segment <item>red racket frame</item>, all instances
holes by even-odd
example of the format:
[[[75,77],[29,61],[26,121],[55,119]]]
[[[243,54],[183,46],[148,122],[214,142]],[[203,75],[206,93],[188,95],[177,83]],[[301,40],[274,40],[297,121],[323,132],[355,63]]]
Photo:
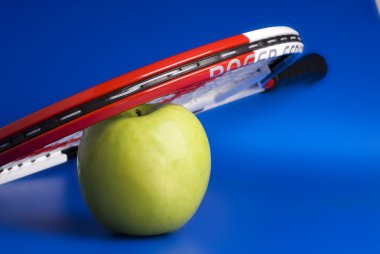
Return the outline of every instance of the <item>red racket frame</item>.
[[[0,129],[0,140],[6,139],[21,133],[39,123],[75,108],[85,103],[117,90],[121,89],[156,75],[229,49],[238,47],[250,43],[251,39],[243,33],[232,37],[202,46],[154,63],[120,76],[79,93],[29,115],[11,124]],[[226,59],[218,63],[187,73],[141,91],[114,102],[80,117],[67,122],[51,130],[47,131],[11,148],[0,153],[0,165],[4,165],[10,162],[23,157],[53,142],[85,128],[89,126],[126,110],[187,87],[190,84],[195,84],[203,81],[210,80],[210,69],[218,65],[222,65],[225,69],[231,59]],[[234,57],[242,62],[249,55],[255,54],[254,52],[250,52]],[[254,57],[249,60],[254,62]]]

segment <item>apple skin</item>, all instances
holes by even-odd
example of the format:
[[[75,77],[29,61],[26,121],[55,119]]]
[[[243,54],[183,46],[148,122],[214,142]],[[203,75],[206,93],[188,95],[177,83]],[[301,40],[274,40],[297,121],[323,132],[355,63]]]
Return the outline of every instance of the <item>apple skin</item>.
[[[133,235],[156,235],[175,231],[187,223],[197,210],[205,194],[209,181],[211,165],[210,149],[207,137],[202,125],[193,113],[181,106],[173,104],[157,105],[146,104],[129,110],[86,129],[82,138],[78,152],[78,174],[82,193],[90,209],[101,224],[117,233]]]

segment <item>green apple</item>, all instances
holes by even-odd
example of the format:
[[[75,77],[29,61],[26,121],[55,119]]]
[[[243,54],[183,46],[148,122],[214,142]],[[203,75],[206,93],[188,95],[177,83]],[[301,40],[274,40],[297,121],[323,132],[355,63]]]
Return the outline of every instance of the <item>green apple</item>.
[[[117,233],[137,235],[155,235],[175,231],[186,223],[194,214],[198,208],[205,194],[209,180],[211,163],[209,143],[203,127],[194,114],[183,107],[175,104],[157,105],[146,104],[132,109],[92,126],[85,130],[78,150],[78,171],[81,188],[84,197],[95,217],[104,225]]]

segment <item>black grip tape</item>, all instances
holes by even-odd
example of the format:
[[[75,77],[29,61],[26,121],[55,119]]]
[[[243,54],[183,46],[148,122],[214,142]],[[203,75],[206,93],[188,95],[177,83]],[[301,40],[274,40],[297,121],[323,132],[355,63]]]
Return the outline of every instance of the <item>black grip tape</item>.
[[[295,63],[276,76],[277,81],[277,85],[285,85],[290,84],[303,83],[308,84],[316,82],[322,79],[326,75],[328,67],[324,57],[316,53],[312,53],[304,56],[299,59]]]

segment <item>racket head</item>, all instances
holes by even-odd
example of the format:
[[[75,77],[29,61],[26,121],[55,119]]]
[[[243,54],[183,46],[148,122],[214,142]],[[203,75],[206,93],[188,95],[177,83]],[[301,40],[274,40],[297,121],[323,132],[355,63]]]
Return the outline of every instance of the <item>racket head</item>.
[[[50,151],[61,151],[70,147],[68,140],[74,140],[72,144],[76,145],[75,140],[83,129],[116,114],[144,103],[177,103],[183,105],[193,112],[198,113],[239,99],[266,90],[267,81],[283,68],[291,64],[295,56],[302,52],[303,45],[296,30],[286,27],[273,27],[253,31],[225,39],[182,53],[128,73],[87,90],[54,104],[2,128],[0,132],[0,156],[1,174],[19,169],[36,162],[35,156],[50,157]]]

